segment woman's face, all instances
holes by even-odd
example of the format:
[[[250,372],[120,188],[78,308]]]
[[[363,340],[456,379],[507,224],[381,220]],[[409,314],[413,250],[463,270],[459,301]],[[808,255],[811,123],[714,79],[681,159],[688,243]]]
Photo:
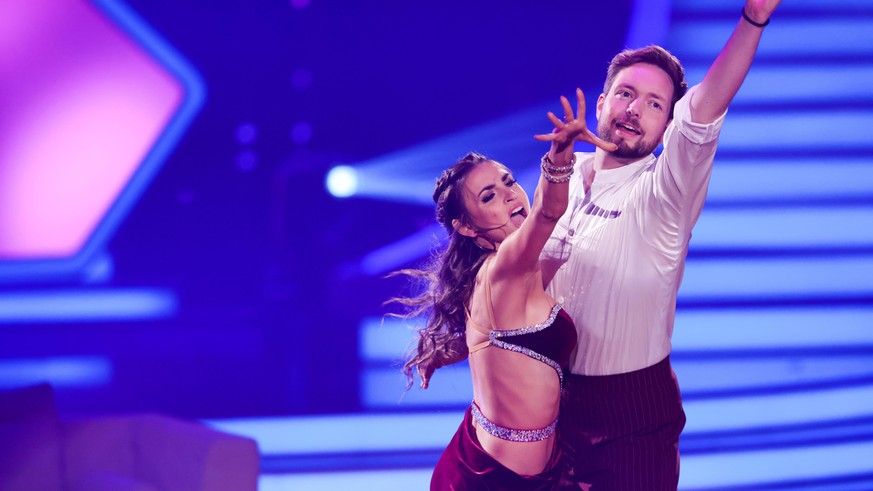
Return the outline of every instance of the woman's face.
[[[528,196],[506,167],[494,161],[486,161],[473,168],[465,178],[463,193],[464,203],[472,224],[456,224],[456,229],[463,234],[474,238],[483,236],[495,243],[500,243],[510,234],[519,228],[529,213],[530,207]]]

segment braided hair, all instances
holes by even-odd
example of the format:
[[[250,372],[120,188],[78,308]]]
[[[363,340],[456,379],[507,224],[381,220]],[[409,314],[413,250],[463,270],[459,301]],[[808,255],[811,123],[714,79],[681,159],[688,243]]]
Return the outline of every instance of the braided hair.
[[[422,388],[426,388],[435,369],[467,359],[468,353],[465,336],[467,307],[474,289],[476,277],[480,268],[491,251],[481,247],[471,238],[458,233],[453,226],[454,219],[465,225],[473,225],[464,203],[463,194],[465,178],[474,167],[491,160],[480,154],[472,152],[465,155],[443,173],[436,182],[433,197],[436,207],[436,219],[448,232],[449,242],[445,249],[434,258],[430,267],[424,270],[402,270],[397,273],[424,280],[428,286],[423,293],[413,298],[396,298],[389,300],[409,307],[410,311],[405,314],[389,314],[397,317],[408,318],[427,313],[427,324],[418,330],[417,345],[407,356],[402,369],[407,378],[407,390],[412,386],[416,370],[420,375]]]

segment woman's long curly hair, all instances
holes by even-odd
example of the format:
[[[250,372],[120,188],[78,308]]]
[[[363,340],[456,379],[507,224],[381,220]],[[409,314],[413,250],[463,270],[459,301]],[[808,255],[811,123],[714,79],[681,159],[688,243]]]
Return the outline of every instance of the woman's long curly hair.
[[[474,226],[464,203],[464,188],[465,178],[473,168],[485,162],[494,162],[481,154],[470,152],[441,174],[436,182],[433,197],[436,207],[436,218],[448,233],[449,241],[444,251],[435,257],[430,267],[423,270],[404,270],[394,273],[407,275],[425,281],[427,287],[421,295],[409,298],[394,298],[388,301],[402,304],[410,309],[406,314],[388,314],[403,318],[411,318],[427,313],[427,324],[418,330],[417,346],[408,354],[402,369],[407,378],[407,390],[413,385],[415,370],[421,375],[421,388],[426,388],[435,369],[464,360],[468,355],[465,333],[467,307],[474,289],[476,276],[484,261],[492,251],[479,246],[473,239],[457,232],[453,226],[454,219],[476,230],[483,231]],[[481,238],[489,240],[480,233]]]

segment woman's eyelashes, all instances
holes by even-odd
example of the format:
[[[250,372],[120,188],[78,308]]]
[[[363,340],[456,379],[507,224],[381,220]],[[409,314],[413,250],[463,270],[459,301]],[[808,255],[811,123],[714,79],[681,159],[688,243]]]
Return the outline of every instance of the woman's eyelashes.
[[[507,188],[511,187],[515,185],[517,181],[511,177],[503,178],[503,183]],[[490,192],[483,197],[481,202],[486,203],[490,201],[496,196],[496,192]]]

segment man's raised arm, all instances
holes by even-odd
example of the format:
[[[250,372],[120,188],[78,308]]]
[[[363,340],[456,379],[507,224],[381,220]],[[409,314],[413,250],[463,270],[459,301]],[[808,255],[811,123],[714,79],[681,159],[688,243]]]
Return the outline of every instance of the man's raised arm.
[[[747,0],[737,25],[731,36],[705,75],[691,101],[692,118],[694,122],[706,124],[712,122],[725,112],[742,84],[754,58],[764,27],[782,0]]]

